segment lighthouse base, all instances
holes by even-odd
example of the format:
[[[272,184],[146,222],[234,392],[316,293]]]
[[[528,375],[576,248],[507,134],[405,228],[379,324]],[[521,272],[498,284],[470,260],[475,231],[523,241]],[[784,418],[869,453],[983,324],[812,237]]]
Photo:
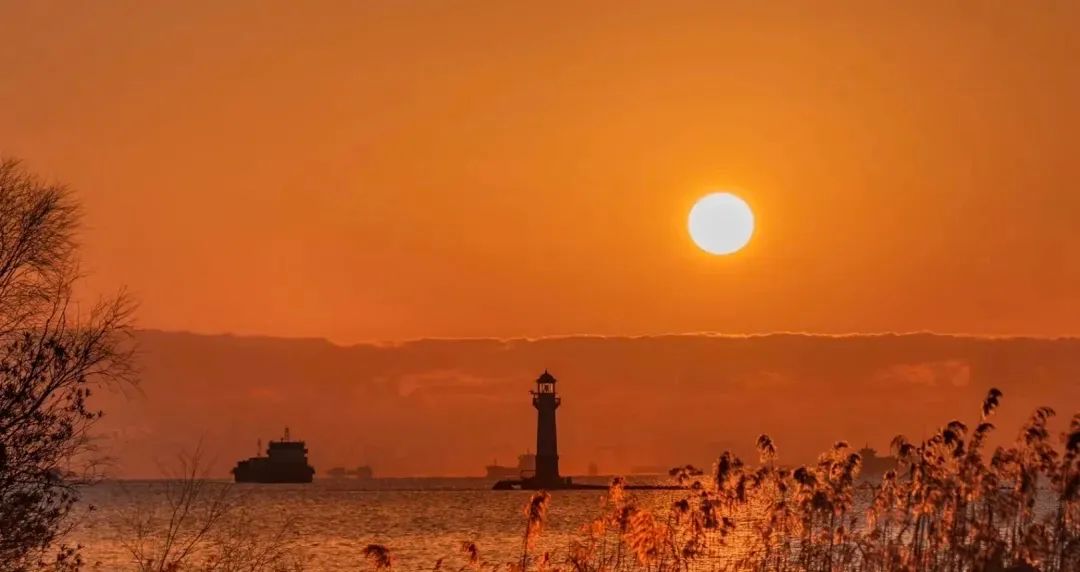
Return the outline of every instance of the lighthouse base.
[[[606,485],[586,484],[573,483],[569,477],[562,477],[555,479],[540,479],[534,477],[514,480],[500,480],[494,484],[493,490],[604,490],[610,488]]]

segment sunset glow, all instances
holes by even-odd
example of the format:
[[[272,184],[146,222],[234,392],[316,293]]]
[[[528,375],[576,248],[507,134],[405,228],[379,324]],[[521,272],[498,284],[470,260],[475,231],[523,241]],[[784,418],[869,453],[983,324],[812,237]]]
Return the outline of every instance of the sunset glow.
[[[1080,2],[693,2],[206,0],[175,2],[0,0],[0,433],[0,572],[80,569],[277,572],[480,570],[627,572],[881,572],[1080,571],[1080,337],[1080,166],[1074,144],[1080,125]]]

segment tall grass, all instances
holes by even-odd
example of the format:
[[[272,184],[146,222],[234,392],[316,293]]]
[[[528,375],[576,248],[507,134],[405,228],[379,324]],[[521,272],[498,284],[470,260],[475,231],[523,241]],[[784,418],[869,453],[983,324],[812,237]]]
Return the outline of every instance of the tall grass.
[[[541,528],[550,498],[544,491],[533,496],[527,505],[523,552],[520,561],[507,563],[480,562],[475,543],[467,551],[470,568],[588,572],[724,570],[774,572],[800,571],[931,572],[1018,571],[1080,572],[1080,414],[1073,416],[1065,432],[1055,435],[1048,425],[1055,411],[1045,407],[1037,409],[1021,428],[1014,443],[988,450],[987,437],[996,429],[990,420],[1003,395],[996,388],[988,393],[977,422],[951,421],[918,444],[898,435],[891,443],[898,464],[878,479],[860,478],[862,457],[844,442],[838,442],[811,464],[792,468],[779,465],[776,446],[766,434],[758,438],[759,461],[753,467],[725,451],[708,474],[689,465],[671,470],[671,476],[687,487],[684,492],[664,511],[644,508],[617,477],[612,484],[600,515],[569,542],[564,555],[530,558],[529,551]]]

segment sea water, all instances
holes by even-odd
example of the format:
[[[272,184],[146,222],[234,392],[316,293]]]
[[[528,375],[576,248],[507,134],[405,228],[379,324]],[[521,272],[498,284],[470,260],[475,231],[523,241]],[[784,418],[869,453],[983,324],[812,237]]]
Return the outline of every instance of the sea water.
[[[322,479],[310,484],[234,484],[222,481],[209,483],[203,491],[203,502],[224,490],[230,510],[217,526],[218,533],[234,533],[239,537],[266,540],[279,536],[290,557],[302,562],[306,572],[369,569],[362,552],[369,544],[382,544],[391,550],[395,570],[430,570],[443,558],[442,570],[457,570],[466,564],[461,548],[463,542],[475,542],[482,560],[497,565],[521,560],[526,519],[524,510],[533,493],[529,491],[493,491],[493,480],[476,478],[419,478],[415,479]],[[82,553],[89,570],[136,570],[132,549],[144,535],[144,547],[159,542],[173,512],[170,502],[177,499],[175,486],[166,481],[113,481],[87,487],[75,512],[75,526],[64,542],[83,546]],[[583,538],[582,529],[607,513],[604,504],[607,490],[553,490],[543,529],[530,553],[534,558],[549,552],[555,562],[564,562],[572,540]],[[639,507],[654,511],[659,518],[666,518],[673,502],[694,492],[674,490],[627,490]],[[196,526],[205,520],[208,502],[194,503],[188,521]],[[851,515],[862,516],[869,501],[869,489],[860,488]],[[1035,512],[1045,515],[1055,507],[1052,494],[1040,495]],[[630,479],[630,484],[673,484],[667,477]],[[588,484],[606,484],[607,478],[575,479]],[[743,526],[741,534],[752,534],[752,527]],[[737,557],[737,552],[728,552],[724,558]],[[191,528],[182,537],[190,538]]]
[[[521,556],[525,526],[524,508],[533,493],[528,491],[492,491],[493,480],[474,478],[423,478],[419,479],[322,479],[310,484],[216,484],[206,490],[207,499],[220,486],[228,486],[231,511],[221,527],[239,527],[241,533],[266,539],[282,532],[297,557],[306,562],[305,570],[354,570],[366,565],[361,550],[370,543],[383,544],[391,550],[397,570],[431,570],[438,559],[445,558],[446,569],[457,569],[462,563],[461,542],[476,542],[482,559],[495,563],[517,561]],[[83,556],[91,570],[127,570],[135,568],[131,548],[140,536],[139,523],[150,538],[161,535],[171,514],[169,485],[164,481],[112,481],[88,487],[76,512],[77,524],[66,541],[83,545]],[[563,556],[571,539],[580,535],[581,528],[602,515],[605,490],[552,491],[547,518],[533,553]],[[633,491],[640,505],[664,509],[683,492],[679,491]],[[205,503],[196,503],[191,518],[194,523],[205,517]],[[664,478],[637,480],[644,483],[669,482]],[[603,478],[576,481],[606,484]]]

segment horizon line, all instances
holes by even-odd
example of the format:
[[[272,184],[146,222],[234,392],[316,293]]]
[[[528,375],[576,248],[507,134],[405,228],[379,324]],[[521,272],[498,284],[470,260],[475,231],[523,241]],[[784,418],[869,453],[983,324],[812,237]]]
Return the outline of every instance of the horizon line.
[[[212,332],[188,330],[172,330],[160,328],[134,328],[134,332],[145,332],[167,334],[182,334],[206,337],[221,337],[239,339],[321,342],[335,347],[346,348],[365,346],[369,347],[390,348],[430,342],[493,342],[505,344],[568,340],[637,340],[675,338],[757,339],[775,337],[800,337],[834,339],[903,337],[927,336],[932,337],[997,341],[1080,341],[1080,335],[983,334],[956,332],[940,332],[926,330],[832,333],[790,330],[780,330],[769,332],[737,333],[727,333],[715,331],[692,331],[643,334],[595,334],[589,333],[555,334],[535,336],[429,336],[396,340],[378,339],[353,342],[340,342],[327,337],[228,332]]]

